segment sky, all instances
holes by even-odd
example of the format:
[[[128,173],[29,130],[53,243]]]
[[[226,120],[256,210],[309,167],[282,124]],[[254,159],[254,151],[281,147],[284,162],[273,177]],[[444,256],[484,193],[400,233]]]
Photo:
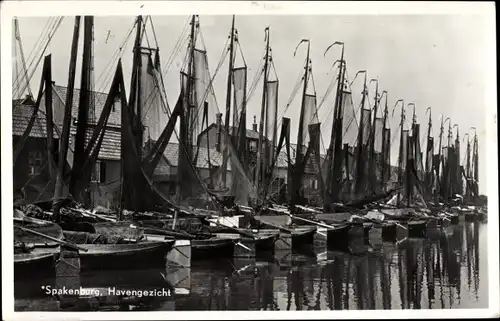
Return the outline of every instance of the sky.
[[[307,47],[301,44],[294,58],[294,50],[301,39],[309,39],[313,74],[318,104],[322,99],[328,86],[337,71],[331,66],[340,56],[340,47],[334,47],[324,56],[325,49],[335,41],[344,42],[349,81],[352,81],[357,71],[367,69],[367,80],[378,78],[380,91],[388,91],[389,117],[395,102],[399,99],[415,104],[417,120],[422,123],[421,132],[427,132],[427,107],[432,107],[433,135],[438,138],[440,117],[450,117],[452,125],[458,124],[461,138],[474,126],[477,130],[479,140],[480,192],[486,192],[486,156],[485,138],[488,106],[486,96],[487,49],[486,26],[482,16],[471,14],[450,14],[443,15],[237,15],[235,21],[241,47],[248,70],[248,87],[252,81],[264,54],[264,28],[270,26],[270,44],[279,81],[279,116],[283,110],[303,69]],[[111,59],[135,22],[135,16],[96,16],[94,24],[94,74],[96,81],[95,90],[107,92],[110,82],[105,76],[112,77],[117,61]],[[214,74],[230,32],[232,16],[228,15],[200,15],[199,19],[211,74]],[[74,17],[66,16],[44,54],[52,54],[52,76],[57,85],[66,86],[74,21]],[[190,16],[151,16],[156,36],[164,68]],[[26,59],[29,56],[47,21],[48,17],[19,17],[19,27]],[[174,57],[168,72],[163,75],[169,103],[173,107],[179,92],[179,72],[184,60],[187,34],[182,38],[184,45]],[[213,83],[219,108],[224,105],[228,69],[226,60],[217,74]],[[254,114],[259,117],[262,89],[260,82],[247,106],[247,128],[251,127]],[[324,140],[330,135],[331,123],[327,116],[333,107],[333,94],[319,110]],[[122,60],[127,91],[132,63],[133,34],[123,49]],[[296,141],[297,126],[300,104],[300,91],[284,116],[292,118],[292,142]],[[363,77],[358,77],[352,86],[354,106],[359,107]],[[35,96],[39,85],[42,63],[32,77],[30,86]],[[79,88],[82,44],[80,40],[75,87]],[[399,125],[399,106],[390,122],[393,130]],[[147,34],[151,47],[156,47],[152,30],[148,24]],[[391,151],[393,164],[397,161],[397,139]],[[369,84],[370,99],[373,104],[375,84]],[[465,140],[461,145],[463,160],[466,146]],[[407,109],[407,119],[411,118],[412,109]],[[166,122],[167,116],[162,114],[161,121]]]

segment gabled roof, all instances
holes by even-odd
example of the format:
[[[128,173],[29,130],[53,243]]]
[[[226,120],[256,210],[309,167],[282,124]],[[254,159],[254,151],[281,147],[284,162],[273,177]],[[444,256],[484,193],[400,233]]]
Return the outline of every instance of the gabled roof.
[[[96,123],[103,110],[108,94],[106,93],[93,91],[91,94],[91,102],[94,101],[94,113],[89,113],[89,123]],[[66,99],[67,91],[67,87],[57,85],[53,85],[53,88],[55,95],[53,95],[53,101],[54,107],[58,100],[64,103]],[[108,121],[108,126],[120,126],[121,122],[121,108],[115,108],[110,114]],[[73,98],[72,113],[72,117],[77,118],[78,116],[78,110],[80,95],[80,89],[74,89]]]

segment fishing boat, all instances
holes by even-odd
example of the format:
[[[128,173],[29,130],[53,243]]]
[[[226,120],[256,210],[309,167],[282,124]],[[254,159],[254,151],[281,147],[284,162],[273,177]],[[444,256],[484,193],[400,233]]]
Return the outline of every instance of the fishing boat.
[[[425,237],[427,228],[428,221],[424,220],[408,220],[406,226],[408,230],[408,237]]]
[[[222,237],[215,236],[205,239],[195,239],[191,241],[191,251],[192,259],[198,259],[229,258],[234,256],[235,245],[240,239],[235,237],[222,236]]]
[[[85,232],[81,232],[63,231],[66,240],[70,240],[88,251],[79,253],[80,263],[82,271],[90,270],[113,269],[124,269],[154,267],[164,267],[166,263],[166,256],[173,246],[176,240],[151,241],[145,240],[138,242],[129,241],[125,240],[124,243],[110,244],[101,243],[95,244],[89,242],[99,242],[103,239],[102,235]]]
[[[237,230],[243,234],[252,234],[256,237],[250,237],[235,233],[234,230],[226,227],[216,226],[212,226],[208,228],[212,234],[213,233],[219,237],[231,237],[236,238],[237,236],[244,245],[249,244],[254,245],[257,253],[261,252],[265,253],[275,251],[275,242],[279,236],[279,232],[277,231],[274,233],[268,233],[260,232],[260,230],[244,229],[239,229]]]
[[[59,243],[29,232],[24,229],[17,228],[16,225],[36,232],[40,234],[47,235],[57,240],[63,240],[63,232],[60,226],[54,223],[26,217],[18,209],[13,210],[15,214],[14,239],[14,276],[16,279],[28,278],[43,275],[54,275],[55,271],[54,264],[60,250]]]

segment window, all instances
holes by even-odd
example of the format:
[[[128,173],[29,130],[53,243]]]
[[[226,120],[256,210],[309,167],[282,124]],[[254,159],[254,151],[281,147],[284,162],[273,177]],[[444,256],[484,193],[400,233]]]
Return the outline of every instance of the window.
[[[102,183],[104,183],[106,180],[106,164],[105,162],[97,161],[95,165],[94,170],[91,175],[91,182]]]
[[[40,174],[41,172],[43,159],[42,157],[42,153],[39,149],[34,151],[29,151],[28,156],[28,166],[29,170],[28,175],[31,176],[35,176]]]

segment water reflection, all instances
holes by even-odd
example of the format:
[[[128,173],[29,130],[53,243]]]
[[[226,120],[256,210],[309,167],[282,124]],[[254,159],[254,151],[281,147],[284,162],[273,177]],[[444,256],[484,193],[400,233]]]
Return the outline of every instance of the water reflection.
[[[282,260],[270,259],[265,261],[255,260],[222,260],[218,262],[202,262],[190,268],[189,294],[177,297],[164,309],[187,310],[295,310],[406,309],[486,308],[488,303],[487,271],[486,224],[469,222],[438,231],[427,239],[406,239],[397,243],[380,242],[364,253],[355,255],[349,253],[330,251],[317,256],[291,255]],[[28,298],[38,300],[26,291],[17,291],[16,303]],[[154,309],[163,309],[157,305]]]

